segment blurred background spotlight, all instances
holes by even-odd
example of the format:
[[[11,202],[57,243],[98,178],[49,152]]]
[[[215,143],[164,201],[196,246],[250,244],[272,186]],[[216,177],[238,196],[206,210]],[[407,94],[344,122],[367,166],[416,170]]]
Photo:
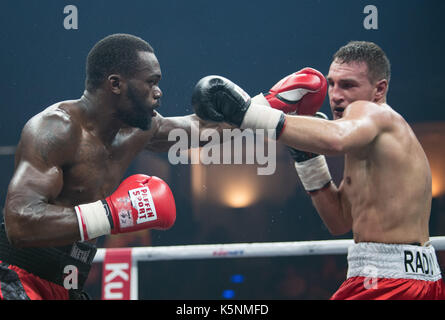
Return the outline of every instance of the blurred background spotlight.
[[[235,294],[234,290],[233,290],[228,289],[223,291],[222,296],[225,299],[230,299],[234,298]]]
[[[234,283],[243,283],[244,281],[244,276],[240,274],[236,274],[231,276],[231,282]]]

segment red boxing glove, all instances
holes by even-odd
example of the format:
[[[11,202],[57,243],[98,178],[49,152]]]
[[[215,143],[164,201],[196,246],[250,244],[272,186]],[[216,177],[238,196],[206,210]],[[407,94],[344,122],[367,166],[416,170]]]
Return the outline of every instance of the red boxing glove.
[[[269,93],[264,95],[266,99],[272,108],[280,110],[287,114],[310,115],[314,115],[321,107],[326,96],[327,90],[327,82],[324,76],[318,71],[312,68],[305,68],[286,77],[281,80],[270,89]]]
[[[148,228],[163,229],[168,229],[175,223],[176,211],[174,199],[171,191],[167,184],[159,178],[138,174],[129,177],[123,181],[115,192],[110,196],[105,199],[110,209],[114,226],[111,231],[112,234],[130,232]]]
[[[169,228],[174,224],[176,217],[176,209],[173,195],[167,184],[159,178],[138,174],[129,177],[123,181],[115,192],[104,200],[100,200],[92,203],[76,206],[75,209],[78,219],[80,232],[82,240],[92,239],[102,235],[132,232],[144,229],[159,229],[164,230]]]

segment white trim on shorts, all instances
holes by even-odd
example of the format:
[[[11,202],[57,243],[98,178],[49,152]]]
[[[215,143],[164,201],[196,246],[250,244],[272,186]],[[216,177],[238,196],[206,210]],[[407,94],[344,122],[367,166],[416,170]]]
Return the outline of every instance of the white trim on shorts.
[[[436,281],[442,278],[434,247],[430,244],[422,246],[399,244],[388,244],[363,242],[357,243],[348,248],[348,267],[347,278],[356,277],[386,278],[395,279],[409,279],[429,281]]]

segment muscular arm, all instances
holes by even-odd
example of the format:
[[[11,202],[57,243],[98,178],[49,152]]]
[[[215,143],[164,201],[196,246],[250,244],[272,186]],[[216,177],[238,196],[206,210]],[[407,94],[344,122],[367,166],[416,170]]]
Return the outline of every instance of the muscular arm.
[[[311,200],[319,215],[331,234],[336,235],[341,235],[350,231],[352,227],[352,221],[350,204],[343,191],[343,181],[338,189],[334,183],[332,183],[326,188],[311,194]]]
[[[343,118],[335,121],[330,121],[314,117],[286,116],[286,126],[282,133],[279,141],[287,145],[303,151],[307,151],[319,154],[330,155],[337,155],[344,154],[365,148],[384,130],[390,126],[390,117],[388,112],[383,111],[383,107],[370,102],[361,101],[357,101],[348,106],[345,111]]]
[[[48,115],[35,117],[27,123],[23,131],[16,155],[16,168],[8,189],[5,207],[5,223],[8,236],[11,243],[19,247],[44,246],[58,246],[70,244],[80,239],[77,219],[74,209],[56,205],[55,201],[63,186],[63,166],[67,164],[67,159],[75,150],[76,137],[79,133],[73,125],[67,115],[60,111],[53,111]]]
[[[281,137],[280,141],[301,150],[308,151],[320,154],[331,155],[345,154],[351,152],[360,152],[367,149],[366,147],[373,142],[376,137],[390,126],[390,119],[387,112],[383,111],[383,107],[367,102],[359,101],[348,106],[343,118],[336,121],[327,121],[322,119],[309,117],[287,117],[286,127]],[[338,189],[333,182],[327,187],[311,194],[311,199],[321,218],[331,233],[335,235],[343,234],[351,230],[352,226],[351,207],[343,188],[343,181]]]
[[[226,123],[204,121],[194,114],[176,117],[163,117],[159,114],[153,119],[154,121],[155,131],[153,136],[147,144],[146,146],[146,150],[157,152],[167,152],[171,146],[178,142],[174,140],[169,141],[169,135],[172,130],[177,129],[182,130],[186,133],[189,140],[188,145],[192,146],[192,131],[197,136],[198,140],[202,131],[206,129],[210,129],[217,130],[220,134],[223,129],[235,128]],[[199,141],[199,146],[202,146],[207,143],[204,141]]]

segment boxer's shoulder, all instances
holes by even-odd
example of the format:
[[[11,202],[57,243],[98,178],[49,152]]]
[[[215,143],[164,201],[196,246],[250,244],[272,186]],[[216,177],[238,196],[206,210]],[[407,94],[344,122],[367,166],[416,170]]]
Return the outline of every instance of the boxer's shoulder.
[[[386,104],[379,104],[368,101],[363,101],[359,100],[352,103],[346,108],[343,119],[366,119],[374,123],[377,127],[381,129],[380,131],[390,131],[399,121],[403,121],[402,117],[390,107]]]
[[[361,100],[357,100],[348,105],[348,106],[345,110],[345,116],[357,115],[369,116],[374,115],[389,115],[391,108],[385,104],[379,104],[369,101]]]
[[[34,116],[27,122],[23,128],[19,145],[20,150],[24,153],[28,151],[32,153],[34,150],[38,150],[43,159],[48,160],[51,158],[60,158],[72,154],[71,150],[75,150],[77,145],[80,140],[82,129],[78,116],[67,106],[66,102],[61,102],[48,107]]]
[[[59,134],[70,131],[71,135],[76,130],[80,130],[80,121],[78,113],[73,107],[75,102],[67,101],[59,102],[45,108],[45,109],[34,116],[25,124],[24,131],[36,134],[42,133],[42,131],[47,131],[56,130],[55,133]]]

